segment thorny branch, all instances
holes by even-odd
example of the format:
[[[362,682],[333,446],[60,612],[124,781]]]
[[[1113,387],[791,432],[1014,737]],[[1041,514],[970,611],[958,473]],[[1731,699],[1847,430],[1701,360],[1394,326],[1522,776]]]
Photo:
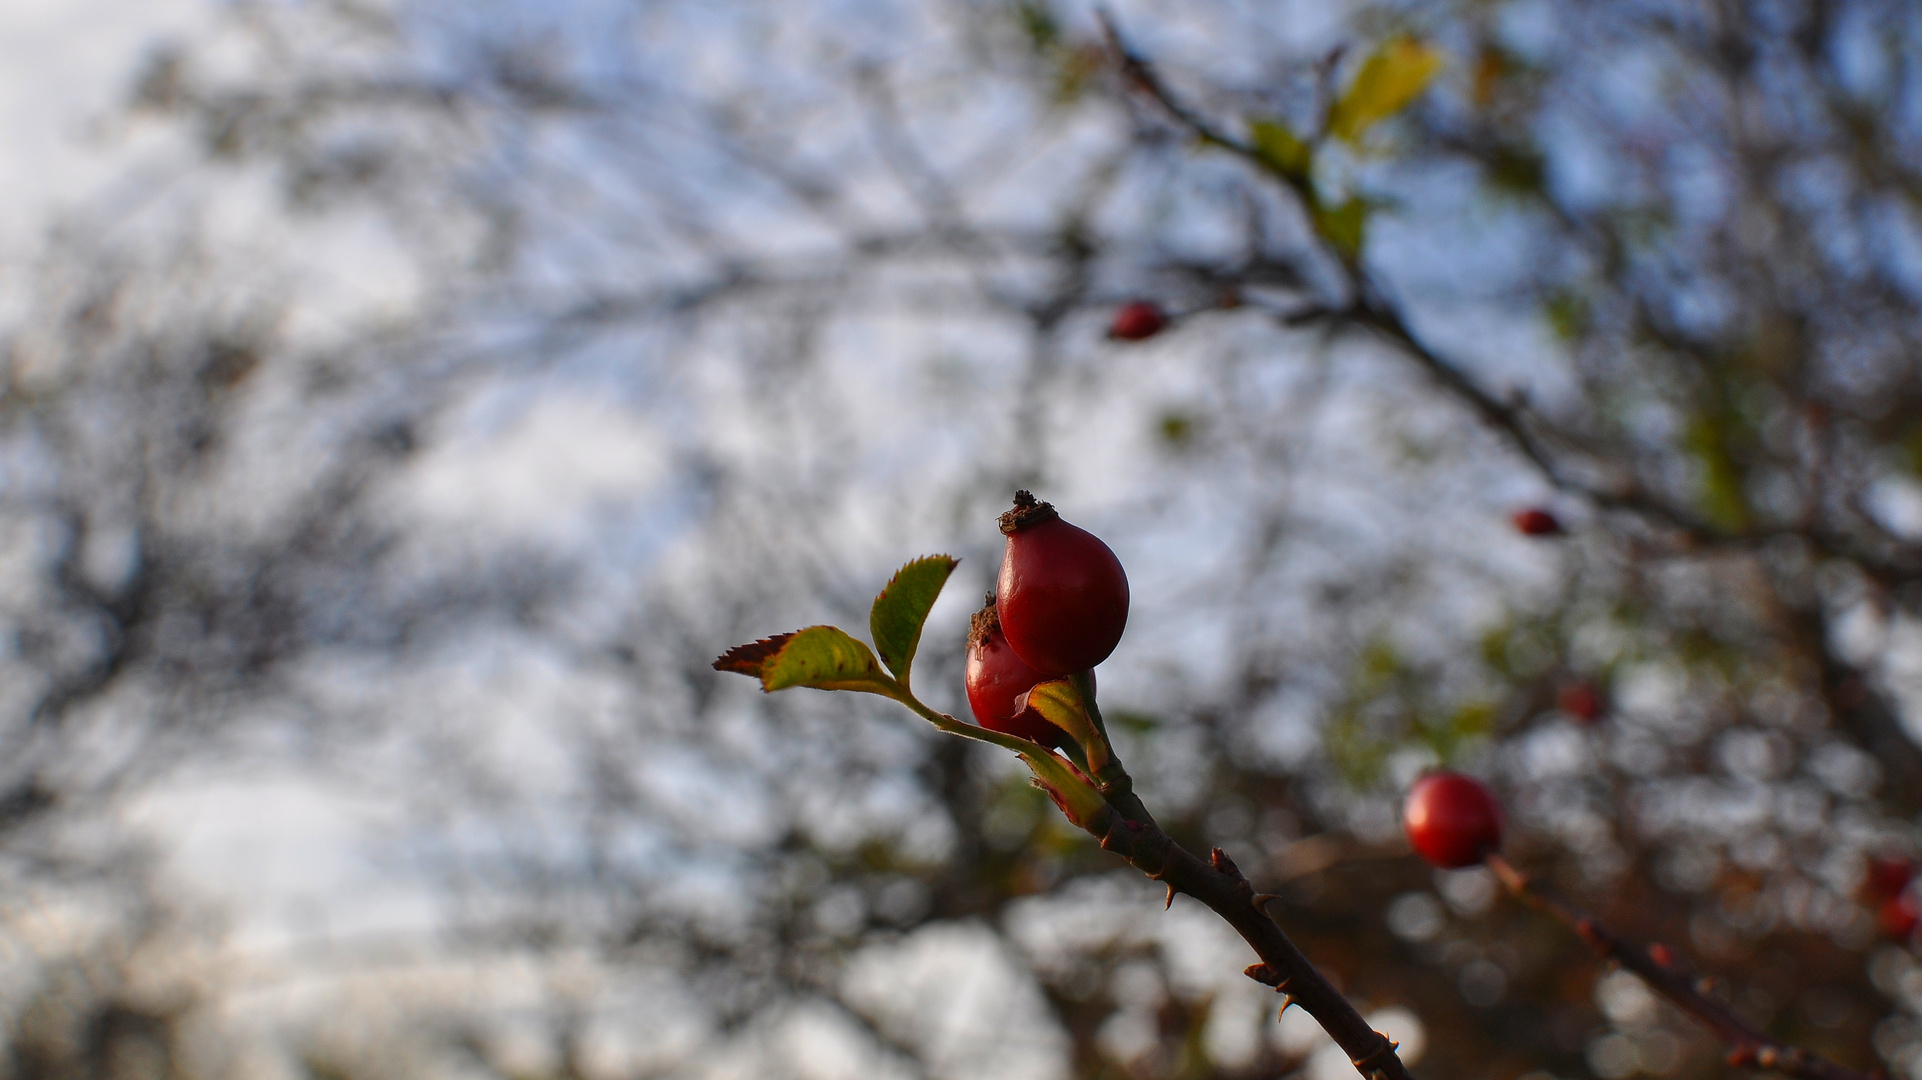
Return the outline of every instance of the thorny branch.
[[[1213,849],[1207,862],[1187,851],[1153,825],[1127,819],[1110,808],[1104,816],[1086,824],[1089,832],[1099,837],[1102,848],[1120,854],[1145,875],[1168,886],[1170,899],[1179,891],[1197,899],[1229,923],[1256,952],[1262,961],[1246,969],[1246,975],[1282,994],[1309,1013],[1348,1055],[1360,1074],[1371,1079],[1409,1080],[1407,1069],[1396,1053],[1396,1044],[1372,1028],[1348,1000],[1314,966],[1266,912],[1266,904],[1274,897],[1256,893],[1232,860],[1219,848]],[[1820,1080],[1853,1080],[1857,1078],[1825,1077]]]
[[[1099,840],[1102,848],[1120,855],[1149,877],[1167,886],[1169,904],[1177,893],[1184,893],[1202,902],[1231,925],[1256,952],[1261,962],[1246,969],[1245,974],[1287,996],[1286,1004],[1297,1004],[1309,1013],[1348,1055],[1360,1074],[1370,1080],[1411,1080],[1393,1042],[1372,1028],[1354,1007],[1300,951],[1265,910],[1271,895],[1257,894],[1231,858],[1217,847],[1205,863],[1162,832],[1134,792],[1132,779],[1116,758],[1090,779],[1099,799],[1092,811],[1078,814],[1060,792],[1047,786],[1037,771],[1036,783],[1051,794],[1069,819]],[[950,734],[1014,747],[1020,740],[965,724],[906,695],[896,700]],[[1101,742],[1108,739],[1088,680],[1077,676],[1083,707],[1088,709]]]
[[[1729,1065],[1759,1067],[1802,1080],[1885,1080],[1879,1071],[1867,1073],[1844,1067],[1814,1052],[1774,1040],[1709,995],[1713,985],[1711,979],[1696,976],[1680,965],[1669,948],[1659,944],[1643,947],[1620,936],[1599,923],[1536,891],[1528,879],[1499,855],[1489,855],[1486,863],[1509,892],[1528,906],[1544,912],[1571,929],[1594,949],[1597,955],[1626,968],[1732,1048],[1727,1058]]]

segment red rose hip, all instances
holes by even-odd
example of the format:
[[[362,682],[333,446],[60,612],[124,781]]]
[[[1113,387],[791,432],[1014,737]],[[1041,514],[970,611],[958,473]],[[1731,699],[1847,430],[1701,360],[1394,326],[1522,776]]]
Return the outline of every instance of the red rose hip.
[[[1860,891],[1862,898],[1872,902],[1878,902],[1899,896],[1907,887],[1914,876],[1913,866],[1907,859],[1897,856],[1872,856],[1867,861],[1866,870]]]
[[[1022,490],[1015,495],[1015,508],[1001,517],[1001,528],[1008,539],[998,578],[996,607],[1002,629],[1016,656],[1046,679],[1060,678],[1091,669],[1112,654],[1125,628],[1130,595],[1125,572],[1109,547],[1093,535],[1060,519],[1053,507]]]
[[[1128,341],[1139,341],[1155,336],[1167,326],[1168,318],[1164,311],[1152,301],[1138,300],[1123,305],[1114,312],[1108,335],[1114,339]]]
[[[1557,702],[1559,709],[1583,724],[1592,724],[1601,717],[1603,710],[1600,694],[1594,684],[1585,680],[1580,680],[1563,686],[1559,692]]]
[[[1559,535],[1565,530],[1557,517],[1547,510],[1540,508],[1526,508],[1515,512],[1511,520],[1516,529],[1526,535],[1533,537],[1542,537]]]
[[[1475,865],[1500,847],[1503,826],[1499,805],[1493,794],[1479,781],[1459,773],[1433,772],[1419,779],[1409,791],[1404,810],[1404,825],[1413,847],[1427,862],[1439,868],[1456,869]]]
[[[1910,940],[1922,918],[1911,892],[1904,892],[1883,902],[1877,912],[1877,923],[1885,937],[1893,941],[1906,942]]]
[[[1010,649],[995,614],[992,604],[974,615],[968,642],[965,685],[970,708],[981,727],[1056,747],[1064,742],[1067,734],[1043,718],[1038,711],[1027,707],[1023,695],[1045,679],[1026,664]]]

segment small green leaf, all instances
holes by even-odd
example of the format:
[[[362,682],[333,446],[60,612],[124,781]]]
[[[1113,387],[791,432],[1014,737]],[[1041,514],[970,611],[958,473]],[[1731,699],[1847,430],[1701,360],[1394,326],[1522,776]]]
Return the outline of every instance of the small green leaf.
[[[1585,336],[1591,324],[1591,310],[1586,298],[1577,292],[1563,290],[1555,292],[1545,301],[1544,308],[1552,330],[1559,339],[1566,341],[1576,341]]]
[[[1095,728],[1073,680],[1063,679],[1038,684],[1027,692],[1027,705],[1035,709],[1049,722],[1067,733],[1085,753],[1087,771],[1096,775],[1107,767],[1112,753],[1106,741]]]
[[[1197,417],[1184,412],[1171,410],[1163,414],[1156,425],[1156,432],[1167,446],[1177,451],[1189,449],[1195,441],[1200,425]]]
[[[1374,124],[1399,112],[1420,95],[1444,64],[1442,53],[1410,37],[1402,36],[1386,42],[1364,62],[1354,81],[1330,109],[1328,128],[1329,133],[1353,144]]]
[[[1345,262],[1352,263],[1359,257],[1370,207],[1366,201],[1358,197],[1351,197],[1342,203],[1333,207],[1316,206],[1312,211],[1316,232],[1333,247]]]
[[[1313,148],[1301,140],[1282,122],[1271,120],[1255,120],[1250,123],[1250,139],[1255,152],[1271,169],[1283,175],[1299,179],[1308,176],[1313,163]]]
[[[736,647],[713,662],[715,669],[758,677],[765,693],[798,686],[830,690],[850,690],[899,697],[901,687],[881,670],[870,648],[834,626],[816,626]]]
[[[875,647],[886,666],[902,683],[906,682],[927,615],[959,560],[946,555],[933,555],[914,560],[901,568],[876,597],[871,608],[870,628]]]
[[[1903,435],[1899,443],[1900,452],[1906,460],[1907,467],[1914,474],[1922,477],[1922,421],[1911,425]]]
[[[1503,144],[1495,147],[1484,160],[1485,174],[1489,182],[1496,190],[1524,196],[1541,194],[1546,181],[1546,161],[1540,153],[1530,148],[1511,144]]]
[[[1016,5],[1015,15],[1032,48],[1037,52],[1047,51],[1060,41],[1060,25],[1047,4],[1029,2]]]
[[[1695,458],[1699,469],[1702,509],[1713,524],[1730,531],[1739,531],[1751,525],[1752,513],[1745,491],[1746,473],[1733,450],[1743,434],[1739,429],[1740,421],[1730,410],[1703,412],[1690,421],[1683,434],[1683,449]]]

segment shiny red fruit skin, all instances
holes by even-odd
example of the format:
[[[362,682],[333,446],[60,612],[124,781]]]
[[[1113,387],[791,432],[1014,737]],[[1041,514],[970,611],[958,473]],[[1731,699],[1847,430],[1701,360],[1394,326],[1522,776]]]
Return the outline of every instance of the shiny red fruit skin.
[[[1164,329],[1168,323],[1167,315],[1158,305],[1150,301],[1140,300],[1121,305],[1114,313],[1109,332],[1111,338],[1128,341],[1138,341],[1153,337]]]
[[[1112,654],[1125,628],[1129,604],[1128,582],[1119,561],[1106,544],[1092,534],[1055,517],[1021,527],[1009,535],[997,585],[997,612],[1008,642],[1020,659],[1047,679],[1061,678],[1093,668]]]
[[[1503,830],[1502,813],[1495,797],[1481,782],[1459,773],[1433,772],[1419,779],[1410,789],[1404,808],[1404,825],[1410,841],[1421,858],[1441,869],[1457,869],[1481,863],[1486,855],[1499,849]]]
[[[1047,680],[1023,662],[1009,646],[999,626],[993,626],[978,640],[970,642],[965,673],[965,686],[971,710],[980,726],[1050,746],[1058,746],[1065,740],[1065,733],[1046,720],[1035,709],[1027,708],[1022,696],[1039,683]]]
[[[1515,512],[1512,518],[1513,526],[1523,534],[1534,537],[1554,536],[1563,533],[1563,527],[1557,518],[1549,511],[1539,508],[1527,508]]]

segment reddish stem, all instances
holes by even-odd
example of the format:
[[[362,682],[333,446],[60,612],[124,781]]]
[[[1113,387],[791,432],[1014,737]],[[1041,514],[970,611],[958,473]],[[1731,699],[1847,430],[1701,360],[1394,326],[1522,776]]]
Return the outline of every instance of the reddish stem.
[[[1811,1051],[1774,1040],[1706,993],[1711,981],[1693,974],[1678,963],[1672,950],[1660,944],[1642,946],[1620,936],[1593,919],[1584,916],[1535,890],[1528,879],[1499,855],[1489,855],[1485,863],[1514,897],[1568,926],[1601,956],[1632,972],[1731,1047],[1727,1062],[1734,1066],[1754,1066],[1804,1080],[1887,1080],[1882,1071],[1864,1072],[1847,1068]]]

